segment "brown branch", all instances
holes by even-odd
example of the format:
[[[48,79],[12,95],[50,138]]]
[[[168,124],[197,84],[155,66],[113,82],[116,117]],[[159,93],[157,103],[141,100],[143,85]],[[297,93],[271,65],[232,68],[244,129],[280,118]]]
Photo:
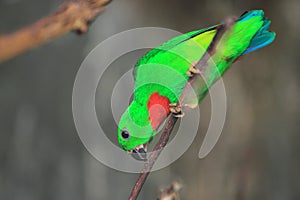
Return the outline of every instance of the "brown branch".
[[[154,148],[153,152],[151,154],[148,159],[147,164],[146,162],[145,167],[138,178],[134,187],[130,195],[129,200],[133,200],[137,199],[137,197],[141,189],[153,166],[160,154],[163,149],[169,140],[170,134],[172,131],[176,122],[177,122],[178,118],[171,116],[168,121],[158,142]]]
[[[144,168],[140,174],[133,188],[129,197],[129,200],[136,200],[152,168],[164,147],[165,147],[168,141],[172,131],[178,119],[178,118],[172,115],[169,118],[160,138],[158,142],[155,146],[146,163]],[[221,39],[225,32],[231,28],[235,21],[235,17],[231,17],[226,19],[224,24],[221,25],[209,46],[199,61],[196,65],[200,70],[201,74],[205,73],[209,58],[216,52],[216,48]],[[191,87],[188,85],[192,85],[199,76],[193,76],[189,78],[187,83],[181,95],[177,104],[179,106],[183,105],[183,103]]]
[[[63,3],[58,10],[58,11],[48,16],[41,19],[36,22],[17,31],[13,33],[4,35],[0,35],[0,63],[5,60],[9,59],[30,49],[37,46],[47,42],[52,39],[60,36],[68,32],[72,31],[76,31],[80,33],[86,32],[88,28],[88,23],[95,19],[104,9],[104,6],[110,2],[110,0],[76,0]]]
[[[158,200],[180,200],[179,191],[181,190],[182,186],[179,182],[175,181],[169,186],[169,187],[161,191],[157,199]]]

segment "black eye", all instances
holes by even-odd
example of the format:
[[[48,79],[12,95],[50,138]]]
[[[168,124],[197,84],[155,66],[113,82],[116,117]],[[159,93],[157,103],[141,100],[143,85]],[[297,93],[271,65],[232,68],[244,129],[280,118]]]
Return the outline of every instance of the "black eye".
[[[128,131],[124,129],[124,130],[121,131],[121,135],[123,139],[127,140],[130,136],[129,132]]]

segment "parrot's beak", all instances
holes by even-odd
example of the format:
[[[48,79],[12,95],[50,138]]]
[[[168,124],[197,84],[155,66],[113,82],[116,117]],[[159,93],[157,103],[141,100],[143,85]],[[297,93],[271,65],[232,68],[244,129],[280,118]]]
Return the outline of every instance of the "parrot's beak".
[[[143,145],[138,145],[138,146],[131,150],[129,151],[133,154],[131,154],[133,158],[137,159],[135,160],[146,161],[147,159],[147,145],[145,144],[141,144]]]

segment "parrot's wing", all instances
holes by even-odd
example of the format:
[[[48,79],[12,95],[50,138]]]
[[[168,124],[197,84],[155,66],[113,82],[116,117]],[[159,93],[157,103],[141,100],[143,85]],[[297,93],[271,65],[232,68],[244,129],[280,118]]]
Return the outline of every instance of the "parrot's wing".
[[[206,32],[211,31],[216,29],[221,25],[217,25],[199,30],[194,31],[181,35],[178,36],[169,40],[161,45],[153,49],[146,53],[143,57],[139,59],[134,68],[133,73],[134,78],[136,81],[136,77],[138,73],[138,69],[141,65],[146,64],[150,61],[149,60],[159,54],[159,53],[172,50],[173,48],[187,41],[197,37],[198,36]]]
[[[134,99],[142,103],[148,100],[149,95],[153,92],[158,92],[169,99],[171,103],[175,103],[181,95],[182,90],[186,84],[189,77],[187,73],[191,64],[199,61],[215,34],[217,26],[212,27],[187,33],[176,37],[153,49],[142,57],[136,64],[133,71],[134,81],[135,79]]]

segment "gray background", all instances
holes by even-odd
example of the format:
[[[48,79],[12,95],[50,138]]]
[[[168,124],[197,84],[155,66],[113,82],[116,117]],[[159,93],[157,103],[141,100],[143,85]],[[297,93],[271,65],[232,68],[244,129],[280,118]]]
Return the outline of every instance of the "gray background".
[[[118,172],[106,167],[93,158],[86,150],[79,139],[73,123],[71,105],[72,88],[76,73],[84,57],[100,42],[112,35],[121,31],[137,27],[154,26],[169,28],[182,32],[203,28],[218,23],[228,15],[240,15],[246,10],[263,9],[272,22],[271,29],[277,33],[276,41],[271,45],[244,57],[227,72],[224,77],[228,101],[228,110],[224,130],[218,143],[209,156],[202,160],[197,157],[200,145],[210,117],[210,101],[208,97],[201,105],[201,121],[198,136],[187,152],[178,160],[167,168],[151,173],[140,195],[140,199],[155,199],[160,188],[167,185],[174,180],[182,181],[184,188],[181,194],[183,199],[299,199],[300,138],[299,133],[300,111],[299,102],[300,95],[299,82],[300,74],[298,53],[300,37],[299,15],[300,1],[296,0],[261,1],[257,0],[248,1],[236,0],[147,0],[116,0],[107,6],[106,12],[94,21],[88,33],[80,36],[71,33],[8,61],[0,64],[0,199],[44,199],[72,200],[83,199],[95,200],[102,199],[126,199],[138,175]],[[8,33],[53,12],[63,1],[13,0],[0,0],[0,34]],[[107,126],[108,134],[115,134],[116,127],[110,114],[103,111],[103,119]],[[124,64],[127,68],[137,60],[141,52],[128,56]],[[98,100],[97,109],[101,111],[104,106]]]

